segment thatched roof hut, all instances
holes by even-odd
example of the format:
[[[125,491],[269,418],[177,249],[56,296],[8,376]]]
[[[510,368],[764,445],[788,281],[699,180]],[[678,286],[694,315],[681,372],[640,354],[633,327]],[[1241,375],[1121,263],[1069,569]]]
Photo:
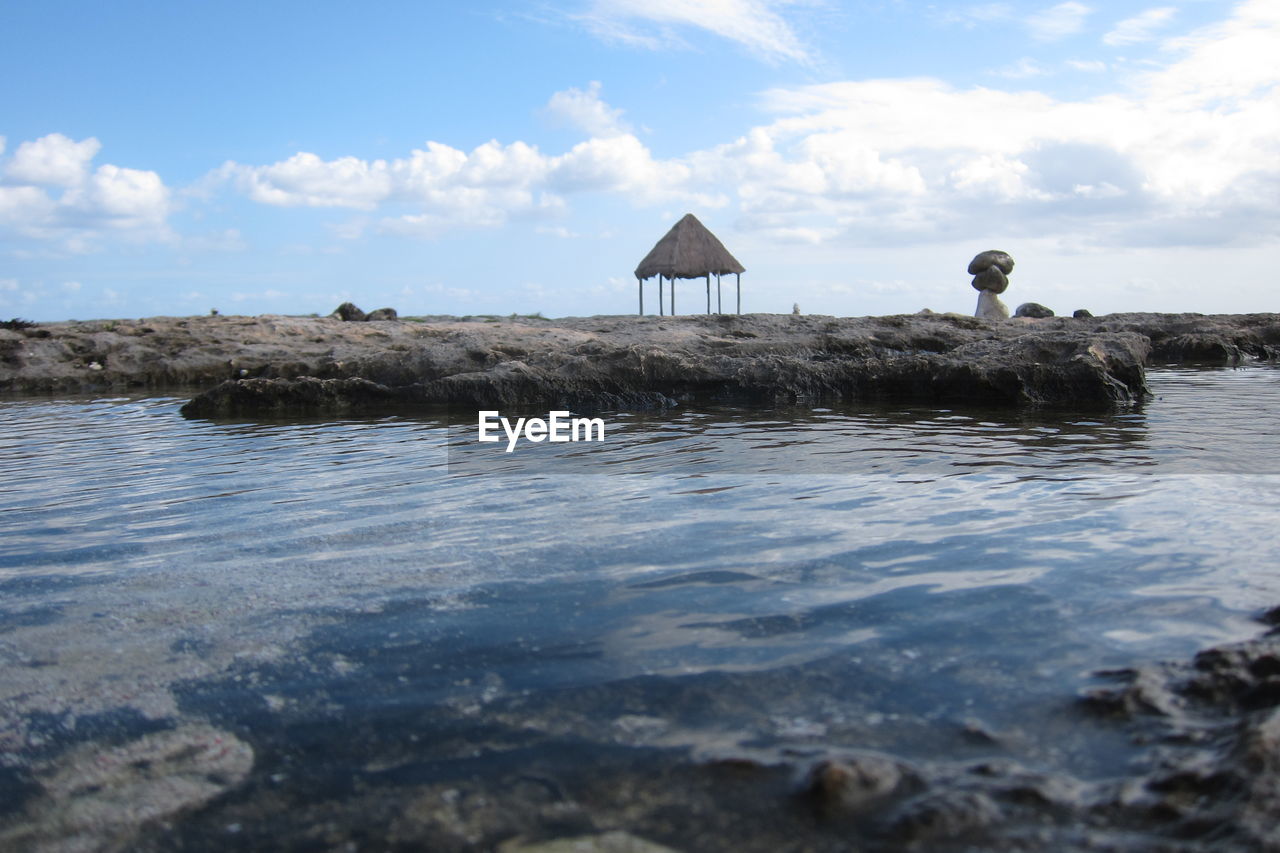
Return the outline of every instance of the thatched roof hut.
[[[717,280],[717,311],[719,311],[720,276],[731,273],[738,277],[738,314],[741,310],[740,287],[740,274],[746,270],[724,246],[693,214],[689,213],[676,223],[655,245],[636,268],[635,273],[640,291],[640,313],[643,314],[643,281],[657,275],[659,279],[660,314],[663,314],[662,279],[670,280],[672,313],[674,314],[674,281],[678,278],[707,278],[707,313],[711,313],[710,276],[714,274]]]

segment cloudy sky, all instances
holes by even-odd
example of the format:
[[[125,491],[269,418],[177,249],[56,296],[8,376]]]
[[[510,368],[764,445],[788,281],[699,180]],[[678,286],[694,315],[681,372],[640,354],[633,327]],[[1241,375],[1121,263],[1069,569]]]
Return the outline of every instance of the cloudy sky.
[[[208,313],[328,313],[341,300],[413,314],[541,313],[553,316],[635,312],[635,264],[681,215],[694,211],[744,264],[744,310],[862,315],[937,310],[972,311],[976,300],[964,268],[978,250],[1003,248],[1018,261],[1005,302],[1038,301],[1058,310],[1280,311],[1280,1],[1212,0],[931,3],[906,0],[611,0],[333,3],[326,0],[198,3],[41,1],[6,3],[0,44],[0,316],[45,320]],[[700,283],[678,289],[681,309],[706,307]]]

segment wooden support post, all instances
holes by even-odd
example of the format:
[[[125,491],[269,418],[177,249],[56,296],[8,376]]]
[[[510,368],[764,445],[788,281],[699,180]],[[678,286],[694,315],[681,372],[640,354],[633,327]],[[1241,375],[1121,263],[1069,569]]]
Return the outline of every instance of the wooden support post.
[[[741,315],[741,298],[740,277],[740,273],[735,273],[737,285],[737,314]]]
[[[675,293],[674,286],[675,278],[674,276],[669,279],[670,283],[670,297],[671,315],[676,316],[675,301]]]
[[[664,313],[663,278],[659,273],[658,292],[659,290],[659,308],[660,306],[659,316],[663,316]]]
[[[721,285],[721,273],[716,273],[717,295],[717,314],[723,313],[722,310]]]
[[[711,312],[710,285],[710,274],[709,271],[706,275],[706,295],[707,309],[706,313],[709,315]]]
[[[637,278],[639,301],[639,316],[644,316],[643,291],[643,282],[638,276]]]

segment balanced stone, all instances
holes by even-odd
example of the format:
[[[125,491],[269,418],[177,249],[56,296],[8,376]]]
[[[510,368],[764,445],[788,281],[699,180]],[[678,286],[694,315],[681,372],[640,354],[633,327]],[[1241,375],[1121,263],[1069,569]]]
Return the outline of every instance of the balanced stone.
[[[1014,261],[1008,253],[998,250],[988,250],[977,254],[968,266],[968,274],[976,275],[992,266],[998,266],[1005,275],[1011,274],[1014,267]]]
[[[1009,318],[1009,312],[1007,306],[1000,300],[995,292],[988,290],[982,290],[979,296],[975,317],[990,320],[1004,320]]]
[[[982,270],[976,274],[972,282],[972,286],[979,291],[987,291],[998,294],[1003,292],[1007,289],[1009,282],[1005,273],[998,265],[992,265]]]
[[[1015,316],[1019,317],[1036,318],[1046,318],[1055,316],[1054,311],[1041,304],[1032,302],[1028,302],[1018,306],[1015,312]]]

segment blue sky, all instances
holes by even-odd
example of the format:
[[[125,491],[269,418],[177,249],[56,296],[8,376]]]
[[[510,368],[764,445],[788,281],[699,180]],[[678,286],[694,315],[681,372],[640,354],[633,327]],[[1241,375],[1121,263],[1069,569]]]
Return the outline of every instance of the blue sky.
[[[343,300],[415,314],[543,313],[548,316],[631,313],[636,307],[635,265],[683,213],[695,212],[745,265],[743,310],[861,315],[937,310],[972,311],[976,298],[964,269],[977,251],[999,247],[1018,261],[1005,302],[1038,301],[1058,310],[1277,311],[1280,218],[1280,2],[1215,0],[932,3],[835,0],[588,0],[558,3],[331,3],[15,2],[7,0],[0,44],[0,314],[43,320],[220,313],[327,313]],[[698,307],[701,284],[678,284],[681,310]]]

